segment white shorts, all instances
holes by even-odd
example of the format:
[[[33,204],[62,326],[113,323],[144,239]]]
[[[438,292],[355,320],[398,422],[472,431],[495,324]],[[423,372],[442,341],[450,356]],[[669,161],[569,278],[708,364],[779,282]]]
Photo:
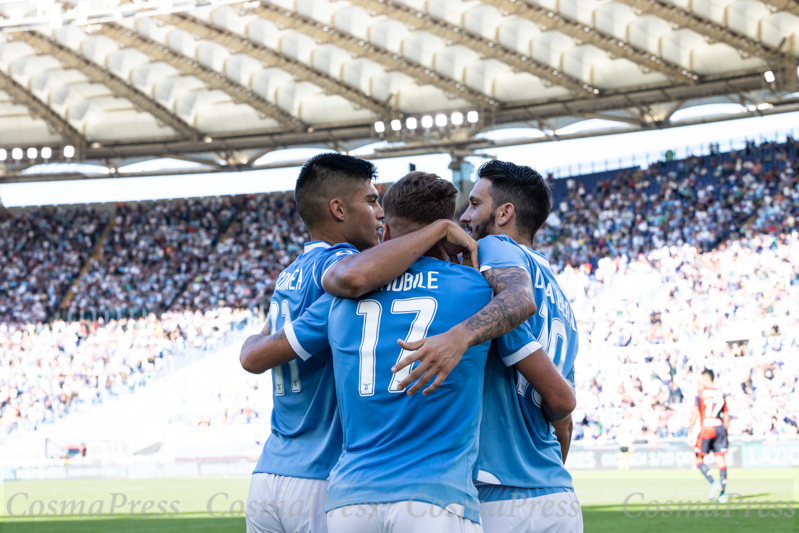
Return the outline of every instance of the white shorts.
[[[481,519],[485,533],[583,533],[583,518],[578,498],[574,492],[560,492],[532,498],[523,498],[516,500],[485,502],[481,503]]]
[[[328,480],[323,480],[289,477],[271,474],[259,473],[252,475],[245,512],[247,533],[326,533],[326,519],[324,510],[327,494]]]
[[[397,502],[395,503],[348,506],[332,510],[328,514],[328,529],[330,533],[483,533],[481,525],[451,513],[440,507],[426,502]]]

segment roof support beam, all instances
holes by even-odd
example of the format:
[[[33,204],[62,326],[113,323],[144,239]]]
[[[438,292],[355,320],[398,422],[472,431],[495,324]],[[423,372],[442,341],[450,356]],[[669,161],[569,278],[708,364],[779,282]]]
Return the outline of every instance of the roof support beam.
[[[275,120],[282,126],[291,130],[307,129],[307,125],[295,117],[251,90],[233,81],[212,69],[190,58],[135,32],[113,23],[109,23],[100,26],[98,32],[129,48],[137,49],[145,53],[156,61],[167,63],[177,69],[182,75],[193,76],[197,78],[207,85],[209,89],[223,91],[232,97],[234,101],[248,105],[263,116]]]
[[[690,29],[704,36],[712,41],[726,44],[734,48],[746,57],[761,57],[774,52],[770,47],[745,35],[736,32],[731,29],[664,0],[616,0],[631,7],[640,14],[652,14],[681,28]]]
[[[799,17],[799,3],[795,0],[759,0],[767,5],[771,7],[776,11],[785,11]]]
[[[698,75],[682,67],[605,33],[526,0],[495,0],[492,4],[506,13],[525,18],[550,31],[558,31],[581,43],[593,45],[607,52],[613,57],[625,58],[637,64],[645,70],[658,72],[665,75],[677,83],[695,84],[700,79]]]
[[[87,139],[67,121],[31,92],[5,72],[0,69],[0,89],[6,92],[14,102],[27,107],[32,115],[45,121],[52,131],[62,136],[65,142],[74,146],[78,159],[84,151],[87,145]]]
[[[386,104],[350,86],[327,74],[317,70],[303,63],[248,39],[238,34],[186,14],[182,13],[159,18],[170,24],[185,30],[202,38],[222,45],[234,52],[248,55],[260,61],[268,67],[276,67],[289,73],[298,81],[308,81],[320,87],[328,93],[341,96],[351,102],[356,106],[370,110],[379,115],[385,115],[388,108]]]
[[[429,32],[453,44],[461,44],[475,51],[484,59],[494,59],[506,64],[518,72],[527,72],[542,79],[549,84],[565,87],[576,96],[581,95],[591,96],[600,93],[598,89],[549,65],[505,47],[500,43],[472,33],[465,29],[433,16],[415,10],[405,5],[389,0],[351,0],[352,4],[360,6],[373,13],[394,19],[416,30]]]
[[[150,114],[163,124],[172,128],[181,139],[188,140],[197,140],[202,138],[202,134],[168,109],[127,82],[68,47],[36,31],[14,33],[14,39],[25,42],[43,54],[50,55],[69,68],[78,70],[87,77],[90,81],[104,85],[110,89],[114,95],[128,100],[139,109]]]
[[[262,0],[261,5],[252,10],[256,14],[282,27],[294,29],[322,42],[334,45],[360,57],[365,57],[380,64],[388,71],[399,71],[416,80],[419,84],[435,86],[454,98],[461,98],[479,106],[498,106],[499,102],[489,103],[490,97],[472,89],[463,83],[443,75],[430,68],[412,61],[401,55],[382,48],[332,27],[324,25],[314,20],[286,10]]]
[[[545,121],[549,118],[568,115],[579,116],[588,113],[598,113],[634,107],[644,108],[657,104],[666,104],[677,101],[756,90],[762,88],[762,74],[755,73],[750,75],[715,81],[708,81],[695,86],[687,85],[639,90],[590,98],[583,98],[566,101],[521,104],[513,107],[504,107],[496,111],[493,122],[498,125],[523,122],[533,120]],[[315,128],[313,132],[293,132],[246,136],[235,138],[214,138],[211,143],[195,142],[132,143],[113,145],[106,143],[101,147],[88,149],[87,158],[100,159],[112,157],[161,156],[178,153],[197,153],[218,151],[275,148],[330,142],[340,142],[370,138],[373,130],[371,125],[355,126],[344,124],[331,124],[324,127]],[[424,141],[425,145],[432,149],[438,144]],[[773,111],[778,112],[776,106]]]

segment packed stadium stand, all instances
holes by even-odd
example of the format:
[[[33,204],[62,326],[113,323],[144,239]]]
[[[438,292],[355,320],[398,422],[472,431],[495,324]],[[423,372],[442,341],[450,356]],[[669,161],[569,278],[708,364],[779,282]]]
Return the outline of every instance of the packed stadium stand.
[[[715,369],[733,404],[730,435],[776,438],[797,433],[799,328],[799,238],[795,221],[799,215],[798,144],[791,138],[785,144],[748,145],[745,150],[657,163],[646,169],[628,169],[553,181],[554,215],[539,236],[539,249],[549,256],[571,298],[579,324],[581,344],[577,365],[578,409],[575,413],[575,439],[603,443],[625,432],[651,440],[685,436],[700,373],[706,367]],[[213,347],[226,332],[263,319],[258,310],[268,301],[275,276],[299,253],[307,236],[290,193],[230,198],[211,198],[108,206],[11,210],[0,219],[0,268],[11,274],[0,281],[0,437],[32,430],[67,413],[78,404],[95,403],[146,384],[150,376],[188,356],[189,348]],[[251,406],[233,408],[225,416],[189,417],[182,424],[248,423],[257,418]]]

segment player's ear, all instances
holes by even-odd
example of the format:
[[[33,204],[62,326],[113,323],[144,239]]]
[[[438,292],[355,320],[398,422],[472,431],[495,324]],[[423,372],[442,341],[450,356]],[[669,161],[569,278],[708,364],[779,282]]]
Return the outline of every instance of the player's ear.
[[[495,211],[495,220],[497,225],[501,227],[506,225],[512,221],[515,213],[515,206],[511,203],[506,203],[497,207]]]
[[[390,229],[390,225],[388,221],[385,218],[383,221],[383,236],[382,241],[385,242],[391,239]]]
[[[337,221],[342,222],[346,221],[347,208],[346,203],[342,199],[338,198],[332,198],[329,203],[329,208],[332,215]]]

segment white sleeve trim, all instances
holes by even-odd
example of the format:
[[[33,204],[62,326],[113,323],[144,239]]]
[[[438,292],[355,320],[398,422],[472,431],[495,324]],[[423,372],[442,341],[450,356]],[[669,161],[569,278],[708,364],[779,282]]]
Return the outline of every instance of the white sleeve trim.
[[[487,265],[483,266],[481,266],[479,270],[481,273],[491,269],[494,267]]]
[[[290,345],[297,355],[302,359],[307,361],[313,354],[311,354],[304,349],[299,342],[296,336],[291,323],[287,322],[283,328]]]
[[[319,284],[322,289],[324,289],[323,282],[325,276],[331,268],[335,265],[337,261],[327,267],[320,277]]]
[[[517,363],[530,355],[536,351],[542,349],[542,345],[537,341],[535,340],[528,343],[519,350],[508,356],[502,358],[504,364],[509,367]]]

